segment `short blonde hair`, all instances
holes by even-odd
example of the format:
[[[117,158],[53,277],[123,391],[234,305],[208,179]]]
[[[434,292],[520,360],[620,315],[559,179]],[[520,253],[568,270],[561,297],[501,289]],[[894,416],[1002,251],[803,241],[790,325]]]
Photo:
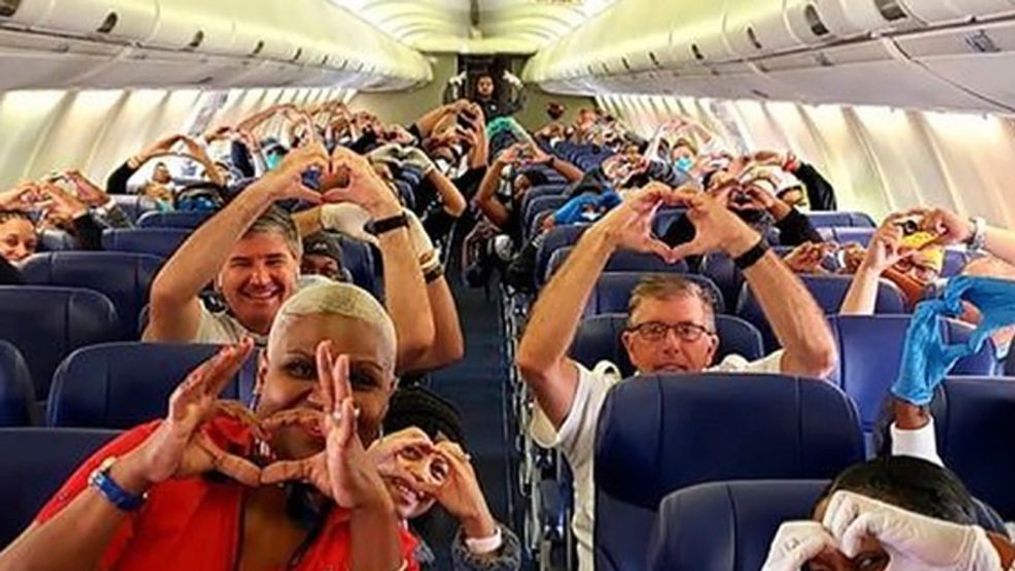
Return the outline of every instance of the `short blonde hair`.
[[[316,315],[343,317],[361,321],[379,330],[385,340],[389,341],[392,348],[396,348],[396,336],[393,322],[383,306],[367,291],[357,286],[346,283],[327,283],[308,287],[300,290],[283,304],[276,315],[270,331],[268,345],[272,345],[282,328],[281,323],[288,319]],[[395,357],[393,353],[392,364]]]
[[[651,274],[642,278],[632,291],[628,305],[628,316],[629,326],[631,317],[645,299],[664,300],[676,297],[691,297],[700,301],[705,314],[706,324],[711,331],[715,331],[715,311],[716,301],[712,293],[697,283],[687,279],[678,274]]]

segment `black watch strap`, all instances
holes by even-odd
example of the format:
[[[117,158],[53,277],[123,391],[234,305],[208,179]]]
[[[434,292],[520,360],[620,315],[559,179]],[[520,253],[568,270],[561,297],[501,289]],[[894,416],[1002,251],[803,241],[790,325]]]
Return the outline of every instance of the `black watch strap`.
[[[761,237],[757,243],[750,249],[738,257],[733,259],[734,264],[739,270],[743,271],[748,269],[754,265],[769,251],[769,247],[765,238]]]
[[[367,231],[376,236],[379,236],[383,234],[403,227],[407,228],[409,223],[407,215],[404,212],[397,215],[378,220],[372,221],[367,225]]]

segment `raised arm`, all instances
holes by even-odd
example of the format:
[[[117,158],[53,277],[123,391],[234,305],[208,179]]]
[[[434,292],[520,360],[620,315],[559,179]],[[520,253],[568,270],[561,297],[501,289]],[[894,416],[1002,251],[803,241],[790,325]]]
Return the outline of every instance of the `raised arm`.
[[[213,183],[220,186],[225,186],[225,180],[214,163],[210,158],[204,148],[191,138],[184,137],[180,139],[188,149],[188,154],[195,160],[202,165],[205,171],[205,176]]]
[[[272,118],[279,112],[294,107],[290,104],[276,104],[262,111],[252,114],[239,123],[236,127],[236,131],[244,131],[253,132],[264,123]]]
[[[436,125],[448,115],[457,112],[458,108],[465,106],[469,102],[462,100],[436,108],[428,112],[418,119],[415,124],[422,138],[428,137],[432,132]]]
[[[825,317],[810,293],[799,279],[773,251],[767,251],[755,262],[743,270],[743,274],[757,299],[777,338],[784,348],[780,369],[786,374],[823,378],[831,373],[835,365],[837,354],[834,341]],[[762,243],[763,238],[725,207],[721,201],[705,194],[691,191],[684,194],[689,216],[697,231],[693,241],[674,248],[681,258],[693,255],[701,255],[721,250],[734,259],[743,256]]]
[[[398,352],[396,370],[400,373],[411,369],[414,364],[425,355],[434,342],[435,328],[431,308],[419,262],[414,254],[408,228],[408,218],[405,223],[378,235],[378,244],[382,254],[385,289],[385,304],[395,325]],[[346,193],[349,201],[354,202],[366,210],[373,221],[379,222],[404,216],[402,208],[392,192],[374,170],[366,158],[342,147],[338,147],[333,154],[332,163],[336,169],[347,169],[349,177]]]
[[[976,225],[970,220],[966,220],[954,213],[943,209],[934,210],[915,210],[910,212],[924,215],[923,228],[939,236],[936,243],[943,245],[972,245],[976,236]],[[983,249],[1005,262],[1015,265],[1015,232],[1006,229],[984,225]]]
[[[874,315],[880,279],[883,273],[904,258],[914,253],[902,248],[903,230],[894,223],[900,216],[894,215],[888,218],[876,232],[872,238],[862,262],[856,270],[849,289],[839,311],[840,315],[852,315],[865,316]]]
[[[317,194],[302,186],[300,179],[302,172],[311,167],[326,169],[328,165],[327,156],[322,147],[313,146],[300,149],[289,154],[281,166],[250,186],[220,212],[196,230],[173,255],[160,271],[151,287],[151,319],[143,335],[146,341],[166,341],[186,342],[193,338],[200,323],[200,303],[198,295],[206,285],[214,279],[227,260],[233,247],[261,214],[276,201],[291,197],[320,201]]]
[[[409,162],[423,172],[425,179],[431,182],[439,195],[443,209],[448,214],[456,218],[460,217],[465,211],[467,207],[466,201],[460,190],[445,175],[439,171],[426,153],[417,147],[408,148]]]
[[[621,205],[611,211],[584,234],[561,268],[542,292],[534,307],[518,350],[517,365],[526,382],[534,392],[540,407],[558,429],[571,408],[578,382],[578,368],[566,355],[576,333],[583,309],[596,282],[613,252],[620,248],[654,253],[669,259],[672,251],[651,235],[651,220],[655,210],[666,198],[669,188],[662,185],[653,184],[631,193]]]
[[[479,208],[487,218],[500,229],[505,229],[510,219],[510,214],[505,206],[496,196],[501,180],[501,171],[514,160],[514,146],[498,156],[487,170],[481,182],[474,201]]]

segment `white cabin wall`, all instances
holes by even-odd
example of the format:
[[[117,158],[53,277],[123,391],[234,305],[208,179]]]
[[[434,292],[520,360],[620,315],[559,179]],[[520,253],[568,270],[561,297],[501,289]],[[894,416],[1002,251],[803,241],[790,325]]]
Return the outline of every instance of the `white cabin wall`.
[[[39,178],[54,170],[79,169],[97,183],[103,184],[108,174],[127,158],[163,136],[188,131],[197,113],[207,101],[219,95],[216,91],[143,89],[137,90],[47,91],[15,91],[0,93],[0,188],[7,188],[21,181]],[[227,92],[225,104],[213,115],[211,125],[234,124],[252,111],[282,102],[312,102],[336,98],[348,99],[352,93],[344,89],[294,88],[232,90]]]
[[[864,210],[879,218],[895,211],[924,206],[943,206],[968,216],[982,216],[994,224],[1015,228],[1015,170],[1009,168],[1015,158],[1015,120],[995,115],[910,111],[884,107],[855,107],[738,100],[728,101],[637,95],[611,95],[597,98],[602,107],[621,117],[642,136],[651,137],[662,116],[690,115],[724,137],[730,149],[791,149],[805,161],[815,164],[837,189],[841,209]]]

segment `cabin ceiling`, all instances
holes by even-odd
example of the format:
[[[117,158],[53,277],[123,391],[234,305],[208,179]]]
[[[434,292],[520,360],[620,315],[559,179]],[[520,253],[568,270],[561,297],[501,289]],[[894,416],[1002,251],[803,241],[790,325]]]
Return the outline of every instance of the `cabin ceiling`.
[[[347,8],[390,35],[414,48],[429,52],[486,53],[532,53],[548,43],[574,29],[615,2],[615,0],[330,0],[335,4]]]

